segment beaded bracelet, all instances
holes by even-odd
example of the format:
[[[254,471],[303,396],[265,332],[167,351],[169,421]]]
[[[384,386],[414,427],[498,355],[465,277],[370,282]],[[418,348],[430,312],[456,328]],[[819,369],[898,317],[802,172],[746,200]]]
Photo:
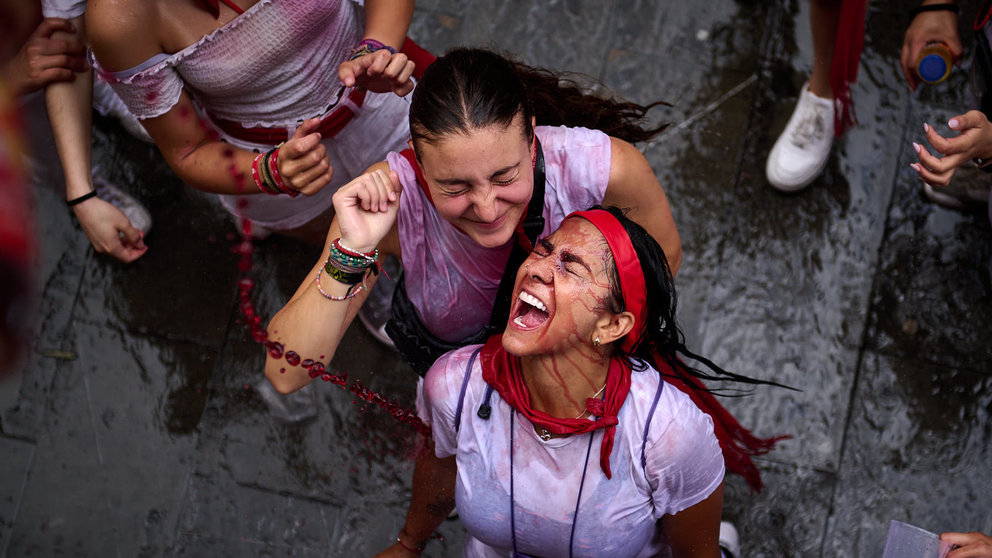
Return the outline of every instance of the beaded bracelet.
[[[320,278],[323,268],[318,268],[315,280],[315,283],[320,293],[329,300],[342,301],[350,299],[356,296],[362,290],[366,288],[364,281],[363,282],[351,285],[345,295],[339,296],[332,295],[326,292],[322,287],[320,282]]]
[[[397,50],[374,39],[364,39],[357,44],[355,48],[352,49],[349,61],[365,55],[373,53],[379,50],[387,50],[392,54],[396,54]]]
[[[353,268],[364,269],[369,267],[376,261],[365,258],[357,258],[343,253],[335,247],[331,248],[330,256],[334,261],[343,265],[349,268]]]
[[[377,248],[370,252],[361,252],[347,247],[340,243],[340,237],[333,241],[333,248],[348,256],[361,259],[367,260],[370,264],[378,260],[378,254]]]
[[[396,538],[396,541],[405,551],[420,555],[423,553],[427,545],[427,541],[422,542],[420,545],[413,547],[408,547],[401,539],[401,535],[406,534],[405,529],[401,529],[399,533]]]

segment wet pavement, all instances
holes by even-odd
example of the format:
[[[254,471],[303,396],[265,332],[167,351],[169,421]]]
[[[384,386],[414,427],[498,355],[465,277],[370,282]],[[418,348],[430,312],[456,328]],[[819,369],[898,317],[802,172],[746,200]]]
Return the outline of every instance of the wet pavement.
[[[812,187],[796,195],[779,195],[764,181],[764,158],[791,111],[812,59],[806,2],[719,1],[694,4],[621,0],[504,1],[420,0],[410,34],[435,53],[460,44],[492,45],[520,53],[529,63],[588,73],[630,100],[672,102],[654,115],[674,126],[643,148],[670,198],[684,244],[680,316],[690,345],[733,371],[786,383],[803,391],[764,389],[725,404],[761,435],[793,435],[760,463],[766,487],[754,496],[739,477],[729,479],[725,515],[739,524],[745,556],[880,556],[890,518],[936,531],[992,529],[992,306],[990,302],[990,228],[985,214],[948,212],[927,202],[908,164],[925,120],[937,126],[969,104],[967,71],[958,68],[948,82],[910,95],[897,64],[906,17],[889,6],[870,5],[859,83],[853,89],[860,125],[836,143],[826,170]],[[129,138],[115,122],[98,119],[93,157],[112,181],[135,193],[154,214],[149,253],[128,267],[95,254],[64,209],[53,154],[42,150],[37,192],[40,243],[38,335],[19,374],[0,381],[0,556],[368,556],[391,542],[403,521],[417,440],[414,431],[329,383],[313,385],[317,416],[299,425],[285,425],[272,416],[254,387],[262,377],[262,353],[239,320],[234,225],[215,201],[182,185],[152,148]],[[359,326],[350,329],[333,367],[404,403],[413,402],[413,375]],[[314,247],[274,236],[256,246],[256,306],[268,317],[289,297],[318,253]],[[425,555],[457,557],[464,536],[457,521],[447,521]]]

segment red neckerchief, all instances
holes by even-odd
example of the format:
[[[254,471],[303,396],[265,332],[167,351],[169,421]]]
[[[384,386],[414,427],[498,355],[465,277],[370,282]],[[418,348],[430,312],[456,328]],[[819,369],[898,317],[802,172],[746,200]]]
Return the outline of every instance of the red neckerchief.
[[[586,398],[586,410],[598,419],[594,421],[583,419],[561,419],[531,408],[529,392],[524,381],[520,366],[520,358],[510,354],[502,347],[501,334],[489,338],[480,354],[483,379],[497,391],[502,399],[514,409],[522,414],[533,424],[554,434],[565,435],[580,434],[605,429],[600,454],[600,465],[607,478],[612,478],[609,460],[614,443],[615,428],[618,423],[617,416],[628,395],[631,384],[631,369],[619,359],[611,359],[603,399]]]
[[[240,15],[245,12],[231,0],[193,0],[198,6],[212,15],[215,19],[219,18],[219,2],[221,1],[237,13]]]

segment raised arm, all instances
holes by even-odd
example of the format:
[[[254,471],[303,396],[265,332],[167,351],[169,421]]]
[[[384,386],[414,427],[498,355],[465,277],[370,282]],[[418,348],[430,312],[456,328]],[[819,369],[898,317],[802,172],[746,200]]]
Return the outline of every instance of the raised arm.
[[[366,288],[353,298],[346,300],[333,300],[327,297],[343,297],[349,292],[349,285],[337,281],[322,273],[319,288],[316,281],[318,271],[323,269],[329,255],[333,241],[340,238],[340,243],[353,250],[368,252],[378,248],[381,258],[388,254],[400,255],[396,223],[401,187],[395,173],[390,172],[386,163],[379,163],[335,193],[333,198],[335,217],[330,229],[320,258],[309,272],[292,298],[272,319],[268,327],[269,339],[283,344],[286,350],[292,350],[305,359],[321,360],[325,365],[330,362],[346,329],[351,323],[368,294]],[[299,366],[292,366],[282,358],[275,358],[267,352],[265,372],[271,384],[281,393],[289,393],[302,387],[312,380],[307,370]],[[369,278],[368,287],[374,287],[374,278]],[[320,292],[321,287],[327,295]]]
[[[662,518],[662,524],[668,541],[676,558],[719,558],[721,554],[719,543],[719,533],[722,510],[724,486],[722,482],[719,487],[703,501],[673,515],[667,515]]]
[[[611,138],[611,167],[609,181],[603,203],[609,205],[630,209],[629,217],[646,229],[663,249],[674,276],[677,272],[682,258],[681,242],[666,195],[645,157],[631,143],[615,138]]]
[[[252,177],[251,169],[256,153],[235,147],[223,141],[199,120],[191,98],[183,90],[177,103],[162,115],[139,120],[155,142],[169,165],[184,182],[203,191],[228,194],[248,194],[261,192]],[[132,2],[124,10],[118,0],[98,0],[91,2],[87,15],[93,52],[103,68],[111,72],[129,69],[162,52],[165,38],[156,36],[154,2]],[[325,148],[320,142],[320,134],[315,132],[319,120],[313,118],[303,123],[279,151],[278,170],[289,188],[308,195],[316,193],[330,182],[333,172],[328,163]]]

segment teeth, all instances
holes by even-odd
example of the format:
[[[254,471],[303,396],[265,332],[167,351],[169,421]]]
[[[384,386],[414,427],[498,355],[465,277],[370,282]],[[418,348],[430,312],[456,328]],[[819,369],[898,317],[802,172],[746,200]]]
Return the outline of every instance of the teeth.
[[[522,320],[522,317],[519,317],[519,316],[512,321],[517,325],[521,327],[526,327]]]
[[[532,295],[524,291],[522,291],[519,296],[520,300],[530,305],[535,307],[544,312],[547,312],[547,308],[542,302]]]

